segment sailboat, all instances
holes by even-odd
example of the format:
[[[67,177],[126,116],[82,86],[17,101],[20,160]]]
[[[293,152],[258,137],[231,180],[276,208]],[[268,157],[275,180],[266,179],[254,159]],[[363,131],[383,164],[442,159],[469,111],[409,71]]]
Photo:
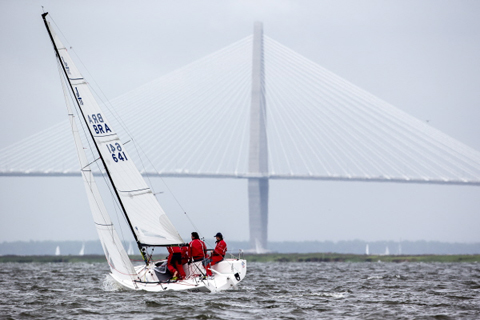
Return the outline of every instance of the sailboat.
[[[61,75],[64,93],[71,96],[74,106],[72,107],[66,98],[67,109],[83,179],[92,215],[110,270],[110,276],[121,286],[129,289],[156,292],[189,290],[194,291],[215,292],[234,288],[246,277],[246,260],[238,258],[227,258],[211,267],[214,276],[207,277],[201,261],[183,265],[186,275],[185,279],[179,281],[170,279],[165,270],[166,261],[155,261],[152,254],[148,255],[148,250],[155,247],[182,246],[186,245],[182,238],[165,213],[135,165],[125,146],[119,138],[112,124],[95,99],[86,81],[76,67],[67,50],[51,27],[46,17],[49,13],[43,13],[42,16],[55,52]],[[79,113],[80,124],[87,128],[87,138],[90,142],[106,175],[109,184],[134,237],[144,261],[141,265],[134,266],[127,254],[112,222],[94,178],[77,125],[73,108]]]
[[[81,249],[82,250],[80,250],[78,255],[81,256],[83,256],[85,253],[85,245],[83,242]]]
[[[129,255],[133,255],[134,253],[133,246],[132,248],[132,244],[133,243],[129,242],[129,247],[127,253]]]

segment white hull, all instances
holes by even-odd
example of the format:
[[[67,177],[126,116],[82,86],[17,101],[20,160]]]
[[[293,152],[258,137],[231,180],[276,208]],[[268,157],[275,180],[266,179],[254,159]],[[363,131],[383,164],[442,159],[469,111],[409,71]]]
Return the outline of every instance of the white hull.
[[[111,277],[123,287],[134,290],[143,290],[152,292],[175,291],[180,291],[217,292],[235,288],[238,283],[243,280],[246,274],[246,260],[226,259],[211,267],[213,276],[203,280],[205,271],[200,261],[189,265],[185,263],[184,268],[186,275],[186,279],[181,281],[159,282],[154,269],[156,264],[152,263],[148,266],[139,266],[135,267],[139,280],[134,281],[120,278],[111,273]]]

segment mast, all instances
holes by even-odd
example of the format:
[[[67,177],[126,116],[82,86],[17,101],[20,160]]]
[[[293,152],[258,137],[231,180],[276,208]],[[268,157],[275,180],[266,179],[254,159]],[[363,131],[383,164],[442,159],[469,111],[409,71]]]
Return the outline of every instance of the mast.
[[[106,164],[101,152],[100,151],[92,132],[88,130],[91,138],[94,144],[98,154],[106,171],[109,180],[114,190],[117,199],[121,207],[123,213],[126,219],[143,257],[143,253],[141,249],[143,245],[138,239],[135,232],[131,222],[127,214],[122,200],[118,193],[117,189]],[[66,69],[64,65],[61,60],[61,56],[59,52],[47,21],[46,18],[48,11],[42,14],[45,25],[56,54],[56,56],[61,66],[65,76],[68,81],[69,86],[72,94],[75,98],[75,91],[71,83]],[[88,122],[82,109],[80,103],[78,99],[74,99],[76,102],[77,106],[81,113],[84,121],[88,126]]]

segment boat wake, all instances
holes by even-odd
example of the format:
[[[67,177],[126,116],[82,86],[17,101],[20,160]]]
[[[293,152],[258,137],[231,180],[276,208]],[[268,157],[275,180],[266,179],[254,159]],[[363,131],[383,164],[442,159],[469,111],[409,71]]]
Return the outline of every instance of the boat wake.
[[[110,274],[106,274],[103,283],[103,290],[108,292],[121,291],[128,291],[128,289],[119,284],[116,280],[112,278]]]

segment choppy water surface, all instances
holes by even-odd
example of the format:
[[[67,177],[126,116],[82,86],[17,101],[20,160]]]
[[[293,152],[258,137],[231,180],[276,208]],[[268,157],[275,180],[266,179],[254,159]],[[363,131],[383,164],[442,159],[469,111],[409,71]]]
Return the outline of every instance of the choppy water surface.
[[[0,264],[0,319],[233,319],[435,319],[480,319],[480,264],[410,263],[395,264],[391,263],[249,263],[247,277],[237,290],[214,294],[181,292],[152,293],[118,290],[106,276],[108,272],[106,263],[87,264],[83,263],[22,264],[16,263]]]

